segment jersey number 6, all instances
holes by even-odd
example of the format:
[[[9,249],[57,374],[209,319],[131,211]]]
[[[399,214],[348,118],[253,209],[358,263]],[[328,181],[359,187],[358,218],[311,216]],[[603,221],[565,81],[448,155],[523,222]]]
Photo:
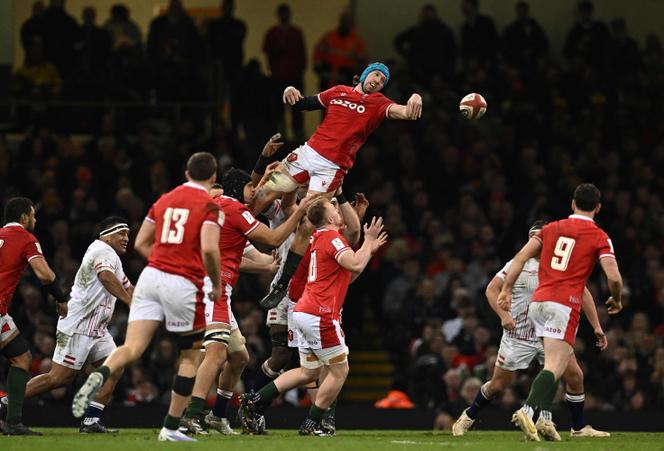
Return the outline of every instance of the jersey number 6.
[[[184,233],[184,227],[189,215],[189,210],[180,208],[167,208],[163,216],[164,221],[161,236],[161,243],[178,244],[183,243]],[[175,230],[171,230],[171,224],[174,223]]]
[[[571,238],[560,236],[557,241],[554,250],[554,255],[551,261],[551,268],[555,270],[562,271],[566,270],[575,244],[575,240]]]

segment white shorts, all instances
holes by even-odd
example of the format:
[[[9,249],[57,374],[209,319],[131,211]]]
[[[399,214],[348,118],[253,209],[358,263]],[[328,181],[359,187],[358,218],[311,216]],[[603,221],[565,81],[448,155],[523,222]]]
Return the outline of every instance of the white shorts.
[[[507,371],[513,371],[527,369],[536,357],[541,365],[544,363],[544,349],[541,341],[530,341],[509,337],[503,334],[497,356],[496,363],[496,367],[500,368]]]
[[[349,353],[349,350],[345,343],[344,334],[338,321],[334,320],[330,321],[317,316],[302,312],[293,312],[293,325],[296,338],[299,344],[300,364],[303,368],[314,369],[333,363],[341,363]],[[345,357],[342,360],[334,359],[342,356]]]
[[[549,301],[531,302],[529,307],[528,318],[533,325],[536,337],[545,337],[563,340],[574,346],[577,331],[579,323],[580,312],[557,302]]]
[[[116,344],[107,329],[102,337],[94,337],[76,333],[72,335],[68,335],[60,331],[56,331],[56,346],[52,360],[56,363],[75,370],[80,370],[86,361],[95,362],[103,360],[107,357],[116,349]]]
[[[268,310],[267,314],[266,325],[269,327],[273,325],[277,325],[288,326],[289,315],[288,313],[290,300],[286,295],[276,307]]]
[[[164,272],[152,267],[146,267],[141,274],[137,282],[130,307],[129,322],[143,320],[164,321],[167,331],[181,333],[203,330],[205,326],[205,306],[203,302],[204,295],[202,284],[199,288],[190,280],[184,277]]]
[[[204,284],[204,293],[205,313],[206,325],[219,324],[226,324],[230,325],[230,331],[238,330],[239,326],[232,311],[231,305],[232,291],[233,289],[231,284],[222,281],[221,288],[222,295],[216,302],[212,302],[208,295],[212,289],[210,278],[206,276]]]
[[[302,184],[309,181],[309,190],[317,192],[333,192],[342,184],[346,171],[324,157],[310,147],[305,143],[289,154],[282,162],[284,169],[295,179],[298,184]]]
[[[0,344],[4,343],[16,332],[18,332],[18,329],[13,319],[8,313],[4,315],[0,316]]]
[[[288,298],[287,323],[288,321],[288,348],[299,348],[299,342],[295,333],[293,323],[293,315],[296,302],[294,302]]]

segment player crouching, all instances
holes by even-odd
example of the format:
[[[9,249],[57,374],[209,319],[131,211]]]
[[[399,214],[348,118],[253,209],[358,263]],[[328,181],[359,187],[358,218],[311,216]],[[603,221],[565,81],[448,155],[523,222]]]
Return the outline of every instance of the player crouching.
[[[365,241],[358,251],[354,252],[339,231],[343,219],[328,199],[320,199],[311,205],[307,212],[308,219],[316,228],[312,240],[307,284],[303,295],[295,307],[293,314],[293,325],[299,347],[300,367],[284,373],[255,393],[241,395],[239,413],[243,428],[248,433],[257,433],[263,409],[278,395],[292,389],[318,380],[323,368],[328,372],[322,383],[308,416],[299,428],[300,435],[312,435],[323,436],[330,435],[321,428],[321,419],[339,393],[346,379],[349,369],[347,356],[348,352],[341,326],[341,312],[349,283],[363,271],[373,255],[387,240],[387,235],[383,232],[382,218],[372,220],[371,225],[364,225]]]

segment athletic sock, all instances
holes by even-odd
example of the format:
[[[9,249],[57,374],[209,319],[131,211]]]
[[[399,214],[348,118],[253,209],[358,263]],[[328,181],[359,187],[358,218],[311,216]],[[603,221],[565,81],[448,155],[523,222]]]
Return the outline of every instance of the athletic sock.
[[[83,421],[84,425],[88,426],[99,421],[105,407],[103,404],[93,401],[92,401],[88,407],[85,413]]]
[[[273,398],[274,398],[280,394],[275,384],[271,381],[260,389],[256,394],[255,402],[264,406],[266,406],[270,404]]]
[[[540,410],[539,417],[540,418],[545,421],[552,421],[552,415],[551,411],[547,410]]]
[[[295,273],[303,256],[291,250],[289,250],[286,260],[283,266],[282,275],[277,283],[283,286],[287,286],[290,281],[292,277]]]
[[[487,397],[485,394],[485,387],[488,383],[488,382],[482,385],[475,398],[470,406],[466,411],[466,415],[470,418],[474,420],[482,409],[491,402],[491,398]]]
[[[103,377],[104,384],[110,376],[111,372],[109,367],[103,365],[101,366],[95,370],[95,372],[100,373]]]
[[[278,377],[279,373],[274,371],[270,368],[268,363],[269,359],[268,359],[257,369],[256,374],[254,380],[253,388],[256,389],[263,387]]]
[[[334,417],[336,412],[336,408],[338,400],[336,398],[331,404],[326,413],[328,415],[326,416],[330,416]]]
[[[233,395],[233,392],[219,389],[217,389],[217,396],[215,404],[212,410],[213,415],[220,418],[226,418],[226,412],[227,406],[229,402]]]
[[[565,398],[567,404],[571,415],[572,422],[572,426],[573,430],[578,431],[585,427],[584,411],[585,393],[578,394],[566,393]]]
[[[313,403],[309,411],[308,418],[315,421],[320,421],[323,417],[326,412],[326,409],[322,409],[318,407],[314,404]]]
[[[17,424],[21,421],[26,385],[30,377],[28,372],[24,369],[13,366],[10,366],[7,377],[7,395],[8,399],[7,414],[7,422],[11,424]]]
[[[550,395],[551,401],[555,392],[552,391],[552,387],[556,383],[554,374],[547,370],[542,370],[537,376],[532,383],[529,395],[525,403],[525,405],[531,408],[531,410],[538,407],[539,409],[543,402],[546,406],[547,400]]]
[[[544,411],[550,413],[552,409],[553,400],[555,397],[559,385],[559,381],[554,381],[550,388],[549,392],[546,393],[542,398],[539,406],[540,412]]]
[[[205,407],[206,401],[202,398],[192,396],[188,408],[187,406],[186,415],[191,416],[197,415],[201,414]]]
[[[168,414],[165,417],[163,424],[163,427],[172,431],[174,431],[178,430],[180,423],[180,417],[174,417]]]

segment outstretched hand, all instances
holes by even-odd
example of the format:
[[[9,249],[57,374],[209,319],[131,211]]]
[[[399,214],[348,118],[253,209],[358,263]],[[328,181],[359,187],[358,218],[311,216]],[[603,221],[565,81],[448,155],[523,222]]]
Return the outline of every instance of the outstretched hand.
[[[364,217],[369,206],[369,201],[363,193],[356,193],[355,199],[351,204],[355,210],[356,213],[361,222]]]
[[[262,153],[262,157],[269,157],[273,155],[277,150],[283,146],[283,141],[280,141],[282,137],[281,133],[277,133],[271,137],[264,146]]]
[[[282,98],[283,102],[284,103],[292,106],[300,100],[304,98],[299,90],[292,86],[288,86],[284,91]]]
[[[414,93],[409,99],[406,105],[406,113],[407,117],[411,120],[415,120],[420,118],[422,114],[422,98],[418,93]]]
[[[371,247],[371,252],[374,253],[382,246],[387,243],[388,236],[387,233],[383,232],[383,221],[382,217],[377,218],[373,217],[370,224],[365,224],[364,227],[365,241],[369,243]]]

